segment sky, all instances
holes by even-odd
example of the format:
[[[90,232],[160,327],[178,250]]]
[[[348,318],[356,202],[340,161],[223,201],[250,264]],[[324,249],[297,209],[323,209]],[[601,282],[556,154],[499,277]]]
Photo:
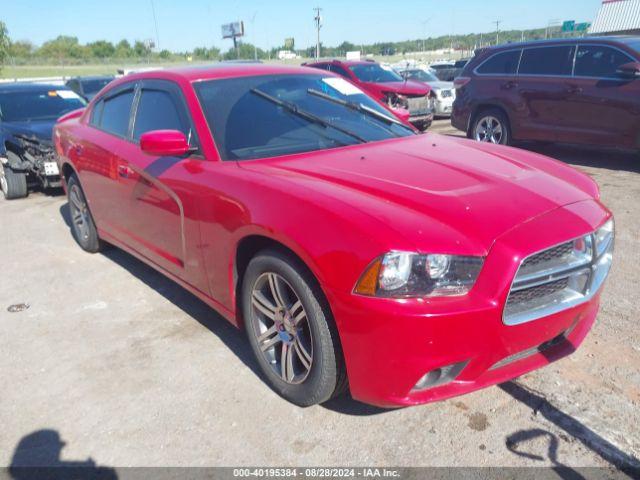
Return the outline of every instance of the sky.
[[[552,20],[593,21],[602,0],[312,0],[244,0],[240,1],[186,0],[63,0],[0,0],[0,20],[5,21],[12,40],[28,40],[37,45],[61,34],[75,36],[83,43],[102,39],[115,42],[123,38],[131,41],[157,38],[153,12],[155,8],[159,48],[174,51],[189,51],[198,46],[215,46],[225,51],[232,45],[231,40],[221,40],[220,25],[237,20],[245,21],[246,40],[264,49],[282,45],[286,37],[294,37],[297,49],[315,44],[314,7],[322,7],[323,25],[320,36],[324,45],[334,46],[346,40],[356,44],[404,40],[453,34],[477,33],[495,31],[495,20],[501,20],[501,30],[537,28],[545,26]]]

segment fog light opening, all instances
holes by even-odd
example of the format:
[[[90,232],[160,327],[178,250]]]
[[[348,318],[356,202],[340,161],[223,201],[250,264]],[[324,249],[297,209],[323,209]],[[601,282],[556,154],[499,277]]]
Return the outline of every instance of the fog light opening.
[[[455,380],[466,366],[469,360],[443,367],[440,367],[430,371],[421,377],[419,381],[415,385],[412,390],[412,392],[417,392],[444,385]]]

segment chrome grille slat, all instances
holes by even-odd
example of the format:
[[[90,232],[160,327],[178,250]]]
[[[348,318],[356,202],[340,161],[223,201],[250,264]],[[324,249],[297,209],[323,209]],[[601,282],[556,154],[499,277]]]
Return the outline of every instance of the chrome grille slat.
[[[611,252],[613,241],[608,244],[604,252],[598,256],[594,233],[556,245],[530,255],[522,261],[512,284],[503,313],[503,322],[507,325],[517,325],[541,318],[575,306],[590,299],[602,285],[611,265]]]

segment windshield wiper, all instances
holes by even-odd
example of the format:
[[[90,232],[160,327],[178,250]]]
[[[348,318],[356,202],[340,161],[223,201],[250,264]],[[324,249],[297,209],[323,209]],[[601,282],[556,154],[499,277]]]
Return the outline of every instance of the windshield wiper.
[[[322,126],[325,128],[331,128],[351,137],[361,143],[365,143],[368,141],[356,133],[336,125],[318,116],[298,107],[298,106],[292,103],[284,101],[258,89],[255,88],[250,91],[273,103],[281,107],[287,111],[304,119],[311,123],[314,123]]]
[[[352,102],[337,98],[317,90],[313,89],[307,89],[308,93],[336,104],[341,105],[367,115],[378,119],[390,125],[394,124],[402,127],[410,131],[408,127],[398,120],[386,115],[360,103]],[[391,131],[396,136],[400,137],[401,135]]]

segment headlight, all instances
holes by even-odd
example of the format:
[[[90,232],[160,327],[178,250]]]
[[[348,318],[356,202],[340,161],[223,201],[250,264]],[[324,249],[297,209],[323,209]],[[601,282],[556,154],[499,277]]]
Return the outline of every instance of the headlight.
[[[602,227],[595,232],[594,236],[595,240],[596,256],[599,257],[608,251],[612,251],[615,233],[615,227],[613,218],[605,223]]]
[[[399,108],[408,109],[409,105],[408,99],[404,96],[393,92],[384,92],[386,103],[392,108]]]
[[[392,298],[424,297],[447,296],[458,296],[467,294],[475,283],[483,265],[484,258],[438,254],[421,255],[414,252],[390,252],[374,261],[365,271],[356,285],[354,292],[362,295]]]

